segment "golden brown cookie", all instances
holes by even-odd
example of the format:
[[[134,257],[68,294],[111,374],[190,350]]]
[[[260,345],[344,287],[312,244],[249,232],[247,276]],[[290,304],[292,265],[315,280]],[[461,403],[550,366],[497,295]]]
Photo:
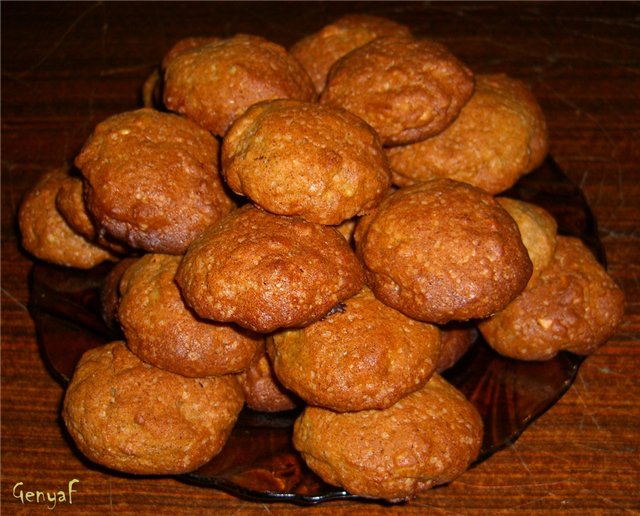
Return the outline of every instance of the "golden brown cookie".
[[[284,386],[296,393],[309,404],[341,412],[388,408],[404,396],[424,386],[435,370],[440,350],[440,333],[437,327],[410,318],[377,300],[369,289],[365,288],[361,292],[337,306],[329,315],[303,328],[275,333],[268,341],[268,350],[276,375]]]
[[[499,196],[498,201],[505,210],[511,215],[518,225],[522,240],[527,250],[533,266],[532,274],[528,286],[532,285],[536,281],[540,274],[552,261],[556,247],[557,223],[554,217],[543,208],[534,204],[519,200]]]
[[[454,320],[466,320],[488,316],[505,307],[525,286],[531,274],[532,266],[517,226],[513,219],[491,195],[473,186],[447,179],[437,179],[428,182],[403,188],[383,200],[377,210],[361,219],[355,233],[356,249],[367,271],[367,281],[377,297],[387,304],[416,319],[441,324]]]
[[[24,196],[19,209],[18,218],[22,247],[35,257],[54,264],[84,269],[88,269],[108,260],[114,260],[115,256],[107,250],[91,242],[71,228],[56,207],[56,198],[61,187],[69,177],[68,169],[64,167],[45,172]]]
[[[409,145],[391,147],[386,150],[392,170],[394,183],[403,186],[441,177],[446,177],[471,184],[481,188],[494,195],[510,188],[522,176],[540,165],[548,151],[548,139],[545,118],[535,98],[521,81],[501,75],[477,75],[475,91],[454,122],[442,132],[428,139]]]
[[[87,351],[77,366],[64,398],[62,416],[71,436],[81,452],[94,462],[115,470],[137,474],[178,474],[191,471],[206,463],[222,449],[234,425],[243,404],[242,392],[234,375],[204,378],[186,378],[146,364],[129,351],[123,341],[118,341]]]
[[[281,99],[258,103],[247,110],[231,127],[224,139],[221,156],[222,173],[233,192],[246,196],[265,210],[280,215],[299,216],[312,222],[334,225],[373,209],[390,186],[390,174],[384,153],[375,131],[360,119],[345,110],[292,100]]]
[[[281,46],[257,36],[239,34],[232,37],[211,42],[207,44],[184,48],[165,61],[163,99],[167,108],[184,115],[216,135],[223,136],[233,121],[249,107],[259,101],[278,98],[286,98],[310,101],[315,98],[315,90],[312,82],[302,65]]]
[[[354,50],[337,61],[331,69],[326,86],[320,97],[321,104],[345,108],[359,116],[372,126],[379,134],[383,145],[401,145],[421,140],[439,133],[452,122],[471,96],[474,88],[473,73],[442,45],[433,41],[394,37],[382,37]]]
[[[621,321],[624,309],[624,296],[622,291],[581,241],[575,237],[558,236],[555,254],[552,262],[540,275],[536,283],[527,289],[503,310],[489,319],[480,323],[479,328],[489,345],[503,355],[522,360],[545,360],[553,357],[561,350],[567,350],[580,355],[592,354],[613,335]]]
[[[121,298],[117,314],[129,347],[142,360],[155,366],[188,377],[201,377],[237,373],[248,367],[255,355],[262,348],[263,338],[234,325],[201,319],[186,306],[174,279],[181,257],[171,255],[147,254],[125,270],[120,283]]]
[[[471,347],[475,342],[478,336],[478,331],[476,327],[465,323],[451,323],[440,328],[441,346],[441,350],[436,367],[437,372],[445,371],[457,363]]]
[[[301,401],[291,392],[284,388],[274,373],[269,358],[264,351],[258,355],[246,370],[239,374],[237,377],[243,389],[247,407],[260,412],[275,412],[291,410],[300,405]]]
[[[272,215],[252,205],[245,205],[211,227],[192,244],[182,260],[176,278],[187,303],[202,317],[220,321],[233,322],[257,332],[269,333],[279,328],[303,326],[320,318],[334,306],[359,291],[364,284],[364,273],[356,256],[342,235],[334,228],[308,222],[300,218]]]
[[[96,222],[115,238],[143,251],[176,254],[184,252],[194,237],[233,208],[233,203],[225,190],[218,171],[218,142],[213,136],[192,122],[179,116],[143,108],[112,116],[98,125],[76,159],[76,164],[87,181],[86,195],[87,207]]]
[[[386,18],[364,14],[348,14],[325,26],[320,30],[301,39],[290,48],[290,52],[305,68],[313,81],[318,93],[323,90],[330,68],[337,60],[353,50],[379,37],[389,36],[412,37],[410,28]]]
[[[461,393],[439,376],[435,374],[425,387],[403,398],[389,409],[339,413],[319,407],[308,407],[294,424],[293,444],[301,453],[309,467],[328,483],[343,487],[351,494],[396,502],[410,499],[434,486],[450,482],[465,472],[478,455],[482,440],[482,421],[476,410]]]
[[[120,260],[113,267],[105,276],[100,287],[100,304],[102,319],[111,330],[121,332],[121,327],[117,315],[119,303],[121,298],[119,287],[122,276],[128,267],[136,261],[139,257],[128,257]]]

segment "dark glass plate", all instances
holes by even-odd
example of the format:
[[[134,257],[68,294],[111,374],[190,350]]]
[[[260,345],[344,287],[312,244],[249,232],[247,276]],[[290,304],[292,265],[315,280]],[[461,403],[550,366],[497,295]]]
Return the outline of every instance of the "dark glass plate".
[[[186,482],[217,488],[247,499],[263,501],[289,501],[301,504],[311,504],[339,498],[353,498],[348,492],[325,483],[309,470],[291,444],[291,427],[297,415],[296,411],[273,414],[257,413],[247,409],[242,412],[227,445],[217,457],[195,472],[177,477]],[[443,375],[464,393],[476,407],[484,420],[485,432],[482,450],[475,464],[485,460],[498,450],[515,441],[530,423],[555,404],[571,385],[583,358],[569,353],[561,353],[553,359],[545,362],[525,362],[512,360],[496,354],[479,338],[461,361]],[[100,305],[101,282],[112,266],[107,264],[88,271],[75,270],[37,263],[33,267],[31,279],[30,311],[35,322],[43,357],[53,374],[63,385],[67,384],[77,362],[85,350],[119,338],[102,319]],[[595,221],[581,192],[566,176],[551,158],[538,169],[521,179],[515,187],[503,194],[541,205],[557,218],[560,234],[581,237],[604,266],[606,258],[598,237]]]

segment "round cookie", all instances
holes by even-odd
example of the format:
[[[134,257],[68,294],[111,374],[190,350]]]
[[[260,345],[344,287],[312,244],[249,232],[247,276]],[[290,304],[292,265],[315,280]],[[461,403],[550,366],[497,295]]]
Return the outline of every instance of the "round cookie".
[[[440,177],[446,177],[471,184],[481,188],[494,195],[510,188],[522,176],[540,165],[548,151],[548,137],[545,119],[541,109],[533,95],[521,81],[501,75],[477,75],[475,91],[454,122],[442,132],[432,137],[410,145],[391,147],[386,150],[393,173],[394,184],[404,186]]]
[[[304,67],[313,81],[317,92],[320,93],[324,88],[330,68],[336,61],[351,51],[379,37],[388,36],[411,37],[411,32],[409,28],[392,20],[381,17],[364,14],[351,14],[346,15],[327,25],[318,31],[303,38],[297,42],[290,48],[290,52]]]
[[[482,421],[476,410],[461,393],[436,374],[423,388],[403,398],[389,409],[339,413],[319,407],[307,407],[294,424],[293,443],[311,469],[329,484],[344,487],[350,494],[398,502],[414,498],[417,494],[434,486],[450,482],[465,472],[478,455],[482,441]]]
[[[174,279],[181,257],[171,255],[147,254],[126,269],[120,282],[121,297],[118,310],[118,317],[129,348],[142,360],[157,367],[188,377],[201,377],[237,373],[248,367],[256,353],[261,350],[263,338],[232,325],[200,319],[185,305]]]
[[[22,247],[35,257],[54,264],[83,269],[89,269],[105,261],[116,259],[112,253],[90,241],[70,227],[56,207],[56,198],[61,187],[69,177],[68,169],[64,167],[45,172],[24,196],[19,209],[18,218]]]
[[[303,326],[320,318],[335,305],[356,294],[364,285],[364,273],[356,256],[343,236],[334,228],[308,222],[300,218],[279,216],[268,213],[252,205],[246,205],[231,213],[206,231],[190,246],[179,267],[176,278],[186,301],[201,317],[221,321],[233,322],[257,332],[269,333],[279,328]]]
[[[78,364],[64,398],[62,415],[68,431],[81,452],[92,461],[115,470],[135,474],[180,474],[194,470],[206,463],[222,449],[234,425],[243,404],[242,391],[234,376],[199,378],[186,378],[146,364],[129,351],[123,341],[118,341],[86,351]]]
[[[282,99],[262,102],[251,107],[232,125],[223,142],[221,155],[222,171],[227,183],[234,192],[248,197],[255,203],[267,211],[281,215],[299,216],[312,222],[336,226],[345,220],[373,209],[390,186],[390,174],[384,153],[375,131],[360,119],[347,111],[299,101]]]
[[[133,248],[151,252],[182,254],[193,238],[208,226],[230,211],[234,206],[224,187],[218,171],[218,142],[213,136],[187,119],[175,115],[143,108],[112,116],[98,125],[78,156],[75,162],[87,181],[86,196],[87,208],[97,223],[116,239],[123,241]]]
[[[519,200],[505,197],[497,197],[499,204],[513,217],[518,226],[523,243],[526,247],[533,266],[532,274],[528,286],[536,282],[540,274],[552,261],[556,247],[557,223],[553,216],[543,208],[534,204]]]
[[[448,369],[457,363],[472,346],[475,342],[478,336],[478,331],[476,327],[465,324],[458,324],[455,323],[441,327],[440,335],[441,339],[441,351],[436,366],[436,371],[439,373]]]
[[[102,318],[105,323],[112,331],[121,333],[121,327],[118,318],[118,308],[121,296],[119,287],[122,276],[128,267],[137,261],[139,257],[126,257],[117,262],[104,278],[100,287],[100,306]]]
[[[253,104],[266,99],[284,98],[311,101],[315,98],[315,89],[311,80],[301,64],[279,45],[257,36],[239,34],[232,37],[182,49],[169,59],[165,59],[163,100],[167,108],[184,115],[216,135],[223,136],[234,120]]]
[[[322,319],[303,328],[274,333],[268,341],[268,350],[276,375],[284,385],[310,404],[341,412],[388,408],[404,396],[422,387],[429,379],[435,370],[440,351],[440,332],[436,326],[414,320],[377,300],[369,289],[365,288],[360,293],[338,305],[334,311]]]
[[[474,88],[473,73],[442,45],[433,41],[394,37],[380,37],[354,50],[337,61],[331,69],[326,86],[320,97],[320,104],[345,108],[359,116],[377,131],[384,145],[401,145],[421,140],[439,133],[452,122],[471,96]]]
[[[269,358],[265,352],[257,355],[255,359],[246,370],[240,373],[237,377],[242,387],[247,407],[260,412],[275,412],[291,410],[299,406],[300,400],[292,393],[284,388],[274,373]]]
[[[502,355],[522,360],[548,360],[562,350],[567,350],[580,355],[592,354],[613,335],[621,321],[624,309],[624,296],[622,291],[597,261],[582,241],[574,237],[558,236],[555,254],[552,263],[543,270],[535,284],[528,288],[502,311],[479,324],[479,328],[488,344]]]
[[[525,286],[531,275],[532,265],[515,222],[493,197],[481,190],[467,184],[447,179],[437,179],[424,183],[402,188],[384,199],[376,211],[360,219],[355,234],[356,250],[367,270],[367,282],[379,299],[409,316],[424,321],[441,324],[454,320],[465,320],[486,317],[505,307]]]

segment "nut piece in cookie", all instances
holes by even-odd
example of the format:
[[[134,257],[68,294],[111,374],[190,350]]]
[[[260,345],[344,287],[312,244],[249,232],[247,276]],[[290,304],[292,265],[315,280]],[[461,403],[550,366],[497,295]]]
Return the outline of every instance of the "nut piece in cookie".
[[[536,281],[540,274],[552,261],[556,247],[557,223],[554,217],[543,208],[534,204],[519,200],[505,197],[496,198],[500,204],[513,218],[517,223],[523,243],[526,247],[533,266],[533,271],[528,286],[532,285]]]
[[[473,73],[442,45],[433,41],[396,37],[383,37],[374,40],[342,57],[331,69],[326,86],[319,99],[322,104],[345,108],[362,118],[377,131],[384,145],[398,145],[412,143],[437,134],[446,128],[458,115],[471,96],[474,88]]]
[[[293,442],[310,468],[329,484],[341,486],[351,494],[365,497],[380,498],[395,502],[407,500],[434,486],[450,482],[465,472],[478,455],[482,441],[482,420],[473,405],[456,389],[436,374],[423,388],[403,398],[389,409],[339,413],[319,407],[307,407],[294,424]]]
[[[447,179],[438,179],[402,188],[384,199],[374,213],[361,218],[355,232],[356,249],[367,271],[367,282],[379,299],[409,316],[423,321],[441,324],[454,320],[466,320],[489,316],[503,308],[524,289],[531,275],[532,266],[515,221],[491,195],[473,186]]]
[[[540,275],[536,283],[529,287],[502,311],[478,325],[488,344],[502,355],[522,360],[544,360],[552,358],[561,350],[567,350],[580,355],[592,354],[613,335],[621,321],[624,309],[624,297],[622,291],[581,241],[575,237],[558,236],[553,261]]]
[[[118,317],[130,350],[144,361],[157,367],[188,377],[201,377],[237,373],[248,367],[257,352],[262,349],[263,338],[234,325],[201,319],[186,306],[174,279],[181,257],[172,255],[147,254],[126,269],[120,283],[121,297],[118,310]]]
[[[24,196],[19,209],[18,218],[19,227],[21,234],[21,242],[25,250],[37,258],[58,265],[84,269],[88,269],[108,260],[115,260],[115,256],[104,248],[92,242],[74,230],[61,215],[56,205],[56,199],[61,188],[70,176],[67,168],[63,167],[45,172]]]
[[[230,211],[234,205],[224,188],[218,169],[218,142],[212,135],[192,122],[179,116],[143,108],[112,116],[98,125],[76,159],[76,163],[86,180],[87,208],[99,225],[115,238],[125,242],[133,248],[151,252],[182,254],[193,238],[208,226]]]
[[[424,386],[434,372],[440,352],[440,332],[436,326],[414,320],[377,300],[369,289],[365,288],[355,296],[341,303],[337,310],[322,319],[303,328],[276,332],[268,341],[268,349],[276,375],[285,386],[296,393],[309,404],[341,412],[388,408],[402,397]]]
[[[345,220],[373,209],[387,192],[390,185],[390,174],[382,147],[374,130],[359,118],[345,110],[292,100],[272,100],[254,105],[232,125],[223,142],[221,158],[223,175],[233,192],[246,196],[265,210],[280,215],[299,216],[309,221],[336,226]]]
[[[320,318],[334,306],[357,293],[364,285],[364,273],[356,256],[343,236],[334,228],[308,222],[300,218],[279,216],[268,213],[252,205],[245,205],[205,231],[189,248],[180,265],[176,277],[186,302],[202,317],[219,321],[233,322],[257,332],[269,333],[279,328],[303,326]]]
[[[180,474],[199,468],[220,452],[232,429],[243,404],[242,391],[234,376],[199,378],[186,378],[146,364],[129,351],[123,341],[117,341],[87,351],[78,364],[64,398],[62,416],[71,436],[81,452],[94,462],[118,471],[137,474]]]
[[[494,195],[510,188],[522,176],[540,165],[547,153],[548,147],[548,138],[545,118],[535,98],[522,82],[502,74],[498,75],[477,75],[475,91],[454,122],[442,132],[430,138],[413,144],[388,148],[387,153],[392,170],[394,183],[403,186],[441,177],[446,177],[474,185]]]
[[[234,120],[253,104],[263,100],[283,98],[311,101],[315,98],[315,89],[311,80],[301,64],[279,45],[257,36],[239,34],[230,38],[215,40],[203,45],[186,46],[173,54],[169,59],[165,58],[163,99],[166,107],[187,117],[218,136],[223,136]]]
[[[244,392],[245,400],[247,407],[260,412],[275,412],[291,410],[299,406],[301,402],[293,393],[284,388],[276,376],[271,365],[270,359],[266,353],[262,352],[256,356],[248,368],[237,376]]]
[[[411,32],[408,27],[386,18],[362,14],[346,15],[327,25],[318,31],[303,38],[297,42],[290,48],[290,52],[306,69],[314,83],[317,92],[320,93],[324,88],[327,76],[332,65],[339,59],[351,51],[379,37],[388,36],[411,37]]]

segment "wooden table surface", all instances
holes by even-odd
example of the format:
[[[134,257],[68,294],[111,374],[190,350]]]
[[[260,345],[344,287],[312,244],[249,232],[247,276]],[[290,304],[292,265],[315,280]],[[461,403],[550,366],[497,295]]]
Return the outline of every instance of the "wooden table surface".
[[[1,496],[3,514],[48,514],[51,503],[33,503],[15,496],[21,491],[59,492],[75,479],[73,498],[56,503],[55,510],[69,513],[210,514],[290,513],[303,510],[309,514],[396,513],[464,514],[469,513],[502,514],[522,513],[617,514],[640,512],[640,190],[640,9],[638,3],[347,3],[258,3],[2,2],[2,473]],[[173,479],[131,478],[103,473],[86,465],[71,452],[60,425],[59,406],[63,390],[44,367],[27,307],[29,295],[27,280],[32,261],[20,248],[14,218],[23,193],[44,170],[72,160],[96,123],[110,115],[139,107],[141,84],[175,40],[192,35],[230,35],[240,32],[257,34],[287,46],[344,13],[363,12],[387,16],[410,26],[416,35],[441,41],[477,73],[504,72],[524,80],[536,94],[548,119],[552,155],[572,180],[582,188],[597,219],[611,274],[626,292],[626,315],[617,333],[603,348],[585,361],[569,393],[525,431],[521,438],[447,487],[435,489],[406,504],[395,506],[349,501],[336,501],[306,508],[284,503],[255,503],[215,490],[188,485]]]

